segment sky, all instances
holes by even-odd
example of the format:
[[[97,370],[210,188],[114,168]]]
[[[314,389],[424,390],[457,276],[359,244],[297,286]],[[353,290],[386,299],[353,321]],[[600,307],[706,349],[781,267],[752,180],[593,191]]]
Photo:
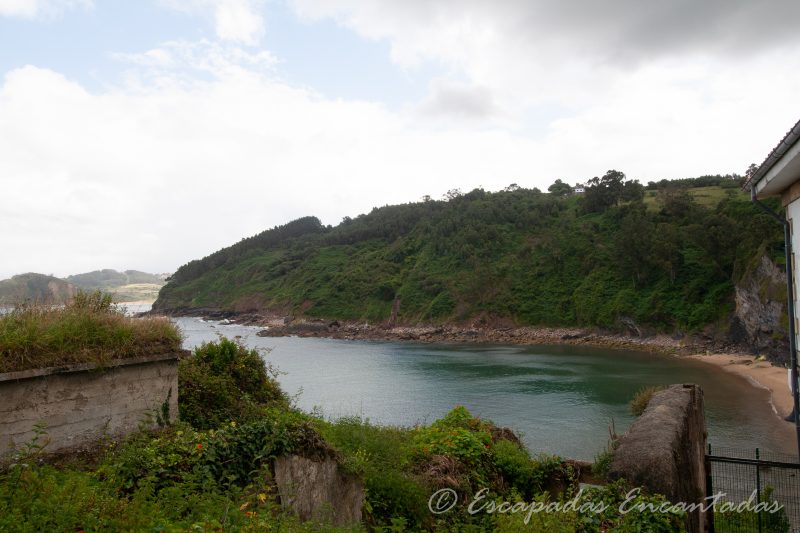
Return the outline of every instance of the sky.
[[[800,116],[800,34],[796,29],[800,3],[795,0],[604,0],[171,0],[0,0],[0,278],[31,271],[61,276],[103,268],[167,272],[263,230],[309,214],[330,225],[380,206],[440,197],[451,188],[497,190],[512,184],[544,190],[558,178],[573,185],[614,168],[642,181],[744,172],[750,163],[759,163]]]

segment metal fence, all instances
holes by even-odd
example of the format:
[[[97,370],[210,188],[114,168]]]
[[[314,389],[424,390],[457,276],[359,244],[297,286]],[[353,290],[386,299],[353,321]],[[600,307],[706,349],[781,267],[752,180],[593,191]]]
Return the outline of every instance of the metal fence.
[[[800,533],[800,467],[795,456],[756,449],[750,450],[709,446],[707,457],[707,493],[718,497],[714,510],[711,531],[715,533],[796,533]]]

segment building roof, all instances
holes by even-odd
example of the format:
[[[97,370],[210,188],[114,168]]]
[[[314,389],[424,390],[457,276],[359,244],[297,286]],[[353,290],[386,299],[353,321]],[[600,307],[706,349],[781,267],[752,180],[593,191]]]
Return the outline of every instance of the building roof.
[[[798,141],[800,141],[800,119],[787,133],[761,164],[754,173],[749,176],[744,188],[749,189],[755,188],[759,195],[767,196],[785,188],[785,183],[788,179],[784,173],[783,179],[779,180],[775,179],[780,171],[786,170],[790,162],[795,162],[789,170],[795,170],[795,167],[800,167],[800,158],[798,158]],[[775,180],[775,184],[771,188],[767,182]],[[780,161],[782,164],[780,169],[775,168]],[[798,174],[793,181],[800,179]]]

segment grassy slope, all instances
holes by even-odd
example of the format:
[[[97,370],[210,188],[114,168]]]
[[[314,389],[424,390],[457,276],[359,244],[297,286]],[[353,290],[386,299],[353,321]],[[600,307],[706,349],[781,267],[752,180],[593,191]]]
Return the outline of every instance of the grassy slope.
[[[180,350],[182,340],[179,332],[172,322],[163,318],[130,318],[111,306],[111,298],[97,293],[91,294],[79,293],[72,302],[62,307],[38,306],[23,306],[0,316],[0,372],[8,372],[62,365],[68,363],[105,363],[112,359],[169,353]]]
[[[313,228],[286,239],[269,238],[276,232],[289,232],[291,224],[251,238],[249,247],[241,244],[181,268],[161,292],[155,308],[167,310],[208,307],[237,310],[270,309],[316,317],[385,321],[396,297],[400,300],[400,322],[451,322],[483,317],[505,319],[520,324],[614,326],[622,314],[659,329],[697,329],[724,318],[731,311],[733,286],[750,263],[762,253],[779,256],[779,229],[750,205],[745,195],[730,187],[699,187],[673,199],[649,190],[642,204],[619,205],[601,213],[583,214],[578,197],[559,198],[529,190],[489,193],[477,190],[448,202],[437,201],[379,208],[332,228]]]

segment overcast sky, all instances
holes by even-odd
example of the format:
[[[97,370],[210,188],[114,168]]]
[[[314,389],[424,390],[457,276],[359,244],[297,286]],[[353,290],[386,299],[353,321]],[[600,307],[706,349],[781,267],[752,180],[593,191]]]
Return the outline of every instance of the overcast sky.
[[[27,270],[62,275],[103,268],[165,272],[267,228],[310,214],[330,225],[378,206],[441,197],[449,188],[498,190],[512,183],[545,189],[558,177],[572,184],[614,168],[642,181],[719,173],[743,173],[749,163],[760,162],[800,115],[800,3],[796,0],[609,0],[462,0],[0,0],[0,279]]]

